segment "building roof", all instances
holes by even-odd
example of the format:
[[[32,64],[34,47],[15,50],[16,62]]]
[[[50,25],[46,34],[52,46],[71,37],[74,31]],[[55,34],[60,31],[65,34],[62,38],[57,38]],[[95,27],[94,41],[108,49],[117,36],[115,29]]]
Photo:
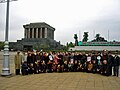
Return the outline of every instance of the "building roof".
[[[22,26],[25,28],[39,28],[44,27],[49,28],[53,30],[55,30],[55,28],[44,22],[35,22],[37,23],[32,23],[24,25]]]

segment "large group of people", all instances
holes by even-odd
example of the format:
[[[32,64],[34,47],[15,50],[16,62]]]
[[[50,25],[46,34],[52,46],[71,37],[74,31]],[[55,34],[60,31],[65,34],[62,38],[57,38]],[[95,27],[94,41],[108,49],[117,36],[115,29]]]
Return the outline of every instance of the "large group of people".
[[[110,51],[94,52],[90,53],[80,52],[46,52],[37,52],[39,51],[33,52],[28,52],[21,55],[19,50],[15,56],[15,67],[16,75],[19,75],[20,73],[20,68],[21,70],[22,75],[35,74],[44,73],[61,72],[80,72],[95,73],[93,74],[98,73],[107,76],[113,75],[119,77],[119,72],[120,58],[117,51],[113,56]],[[113,74],[112,73],[113,71]]]

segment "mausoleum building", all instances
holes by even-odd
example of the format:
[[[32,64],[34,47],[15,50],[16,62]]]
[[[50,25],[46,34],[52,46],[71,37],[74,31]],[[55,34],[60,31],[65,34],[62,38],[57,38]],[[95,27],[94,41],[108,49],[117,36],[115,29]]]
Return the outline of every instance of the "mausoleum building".
[[[57,49],[61,48],[60,42],[55,41],[54,38],[54,34],[55,28],[51,26],[44,22],[39,22],[41,23],[32,23],[24,25],[23,24],[24,30],[24,38],[21,40],[17,40],[17,42],[10,42],[10,49],[21,50],[25,50],[40,49],[38,50],[43,49]]]

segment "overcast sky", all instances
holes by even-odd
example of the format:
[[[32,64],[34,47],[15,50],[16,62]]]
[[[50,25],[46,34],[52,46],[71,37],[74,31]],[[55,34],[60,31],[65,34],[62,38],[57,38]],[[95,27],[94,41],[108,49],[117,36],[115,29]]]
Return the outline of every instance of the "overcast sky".
[[[62,44],[66,44],[66,42],[70,42],[70,41],[74,42],[74,34],[78,34],[79,40],[82,40],[84,31],[85,32],[89,32],[89,40],[91,40],[93,39],[95,34],[99,33],[100,34],[108,40],[108,31],[109,33],[109,40],[113,40],[120,41],[120,0],[17,0],[19,1],[10,2],[10,22],[9,37],[9,41],[15,41],[19,40],[24,37],[24,32],[23,25],[26,24],[37,22],[45,22],[52,26],[56,29],[55,32],[55,40],[60,41],[61,41]],[[5,26],[6,10],[6,3],[0,3],[0,41],[4,41]]]

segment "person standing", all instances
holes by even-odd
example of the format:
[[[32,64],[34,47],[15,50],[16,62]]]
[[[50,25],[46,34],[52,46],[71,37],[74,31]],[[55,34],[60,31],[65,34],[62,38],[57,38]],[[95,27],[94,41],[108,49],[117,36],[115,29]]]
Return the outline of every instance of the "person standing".
[[[108,61],[109,71],[109,75],[112,75],[112,67],[114,58],[109,50],[108,55]]]
[[[49,58],[49,60],[47,64],[47,72],[52,72],[52,70],[53,58],[54,58],[52,52],[50,52],[48,56]]]
[[[23,52],[22,57],[23,55],[23,59],[22,62],[26,61],[27,63],[27,59],[28,53],[27,52]]]
[[[96,64],[97,62],[97,72],[100,73],[101,73],[102,66],[103,62],[102,61],[102,57],[100,52],[98,52],[96,58],[97,56],[96,60],[97,58]]]
[[[82,63],[82,71],[85,72],[86,70],[86,65],[87,57],[85,52],[82,52],[81,65]]]
[[[114,76],[117,76],[118,78],[119,74],[119,69],[120,61],[120,57],[119,57],[117,52],[116,52],[114,57],[113,64],[113,68]]]
[[[17,51],[17,53],[14,58],[15,67],[15,71],[16,75],[20,75],[20,70],[22,62],[22,54],[21,56],[20,51]]]

